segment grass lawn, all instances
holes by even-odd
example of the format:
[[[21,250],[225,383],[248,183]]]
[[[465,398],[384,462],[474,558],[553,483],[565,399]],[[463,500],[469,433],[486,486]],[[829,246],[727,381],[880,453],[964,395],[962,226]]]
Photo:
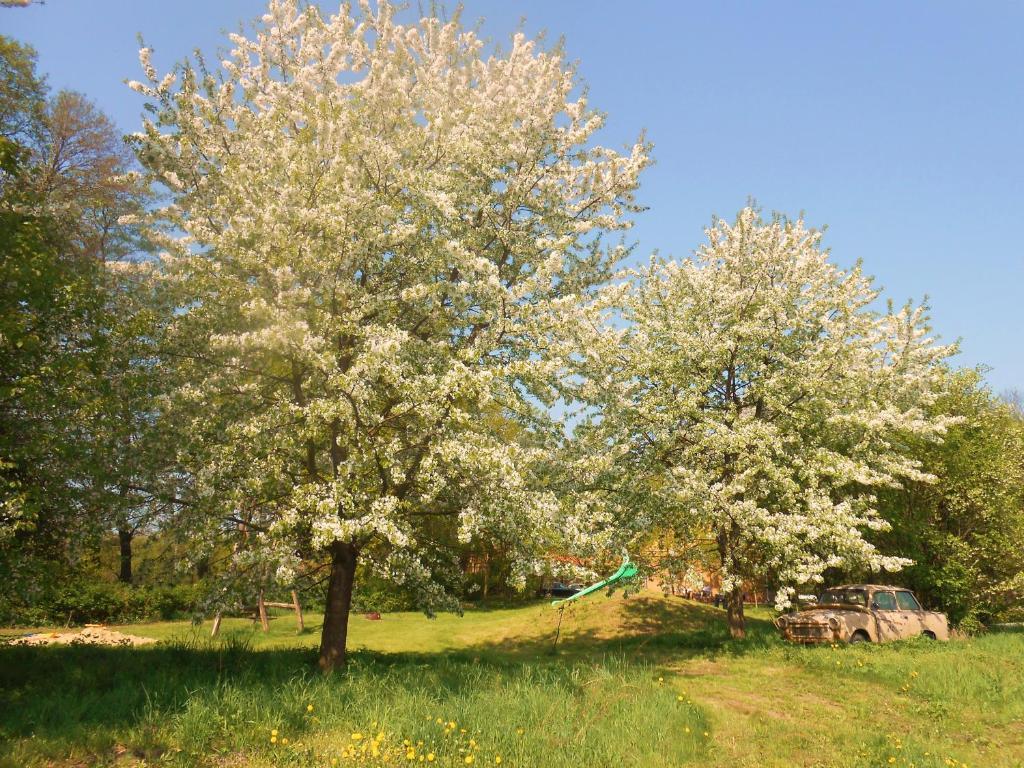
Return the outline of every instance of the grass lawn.
[[[727,639],[723,611],[651,592],[628,598],[595,596],[566,612],[557,653],[550,648],[558,613],[545,604],[469,611],[462,617],[391,614],[376,622],[354,615],[349,630],[354,659],[349,674],[324,679],[313,667],[321,617],[307,616],[307,633],[297,636],[291,615],[278,615],[266,636],[244,620],[226,620],[222,639],[210,642],[208,625],[196,629],[183,622],[128,626],[123,631],[160,638],[166,642],[137,648],[61,647],[0,647],[0,766],[332,766],[357,765],[650,766],[1024,766],[1024,633],[1002,633],[947,643],[917,641],[877,646],[802,648],[781,644],[764,611],[753,611],[750,637],[741,643]]]

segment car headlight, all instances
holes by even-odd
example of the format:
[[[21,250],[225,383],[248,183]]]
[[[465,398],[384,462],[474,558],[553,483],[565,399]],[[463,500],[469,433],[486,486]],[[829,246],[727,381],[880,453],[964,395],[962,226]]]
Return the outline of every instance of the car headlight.
[[[828,621],[829,627],[834,631],[839,629],[841,624],[840,620],[836,617],[830,617]]]
[[[788,622],[787,618],[784,616],[780,616],[776,621],[776,626],[780,629],[785,629]]]

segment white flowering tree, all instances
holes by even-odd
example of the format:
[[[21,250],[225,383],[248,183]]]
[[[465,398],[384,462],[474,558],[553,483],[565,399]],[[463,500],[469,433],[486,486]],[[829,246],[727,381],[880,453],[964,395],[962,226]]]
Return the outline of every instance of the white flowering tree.
[[[778,605],[787,605],[796,585],[816,582],[828,568],[898,569],[906,560],[880,556],[861,534],[887,525],[876,512],[876,491],[908,479],[928,479],[900,448],[910,436],[939,439],[950,420],[927,414],[939,387],[941,364],[953,349],[933,343],[922,306],[878,313],[870,309],[878,294],[860,268],[839,269],[820,246],[821,233],[780,217],[767,222],[749,207],[731,223],[718,220],[706,232],[708,240],[690,260],[653,262],[605,292],[587,311],[573,346],[581,377],[577,392],[599,414],[578,428],[583,456],[576,467],[582,504],[604,511],[604,524],[618,528],[622,537],[660,530],[676,532],[681,540],[706,537],[720,569],[732,635],[743,636],[743,582],[766,577],[780,585]]]
[[[549,455],[541,403],[550,400],[556,366],[543,353],[564,309],[606,275],[620,250],[601,247],[600,234],[626,229],[639,174],[649,159],[642,141],[621,155],[592,142],[603,118],[590,108],[563,56],[517,34],[506,52],[488,53],[477,34],[431,16],[405,26],[390,4],[347,6],[331,17],[298,0],[274,0],[249,35],[231,35],[232,49],[217,68],[186,64],[161,77],[141,51],[148,82],[129,84],[149,98],[152,116],[137,139],[140,158],[151,176],[168,187],[173,201],[163,211],[165,271],[180,294],[172,344],[192,383],[176,396],[193,487],[190,514],[204,511],[209,533],[240,523],[248,537],[238,556],[287,565],[298,555],[324,559],[330,566],[319,664],[327,670],[344,664],[347,622],[357,561],[418,590],[426,603],[441,599],[434,575],[452,564],[443,542],[492,536],[523,553],[558,527],[556,499],[531,481],[531,468]],[[519,421],[531,439],[510,442],[494,426],[496,418]]]

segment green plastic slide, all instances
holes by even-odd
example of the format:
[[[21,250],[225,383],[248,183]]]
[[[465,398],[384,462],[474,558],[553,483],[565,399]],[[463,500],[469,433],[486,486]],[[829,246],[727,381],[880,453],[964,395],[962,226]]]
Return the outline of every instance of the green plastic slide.
[[[567,598],[553,601],[551,606],[559,606],[586,596],[623,580],[630,579],[636,576],[638,572],[638,567],[630,561],[627,555],[619,569],[610,577],[588,587]]]

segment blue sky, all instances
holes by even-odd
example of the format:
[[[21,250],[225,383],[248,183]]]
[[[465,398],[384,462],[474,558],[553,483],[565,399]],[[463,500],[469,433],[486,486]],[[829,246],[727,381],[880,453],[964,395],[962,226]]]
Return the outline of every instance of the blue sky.
[[[1024,157],[1024,3],[1014,2],[711,2],[601,2],[597,0],[464,0],[466,19],[485,18],[484,31],[501,41],[525,18],[527,33],[545,30],[552,39],[562,36],[590,89],[592,104],[610,115],[602,143],[620,147],[646,129],[657,164],[646,172],[639,198],[651,209],[639,217],[634,233],[638,259],[653,250],[680,257],[695,249],[712,214],[729,217],[752,196],[766,209],[805,214],[810,224],[830,226],[826,240],[840,264],[860,258],[893,300],[930,296],[936,330],[947,340],[962,338],[961,365],[990,365],[989,381],[996,391],[1024,386]],[[240,22],[262,14],[263,0],[48,0],[44,6],[0,10],[0,32],[35,46],[53,87],[78,89],[93,98],[126,132],[138,129],[141,101],[121,83],[138,77],[136,34],[143,33],[161,72],[197,47],[211,53]]]

